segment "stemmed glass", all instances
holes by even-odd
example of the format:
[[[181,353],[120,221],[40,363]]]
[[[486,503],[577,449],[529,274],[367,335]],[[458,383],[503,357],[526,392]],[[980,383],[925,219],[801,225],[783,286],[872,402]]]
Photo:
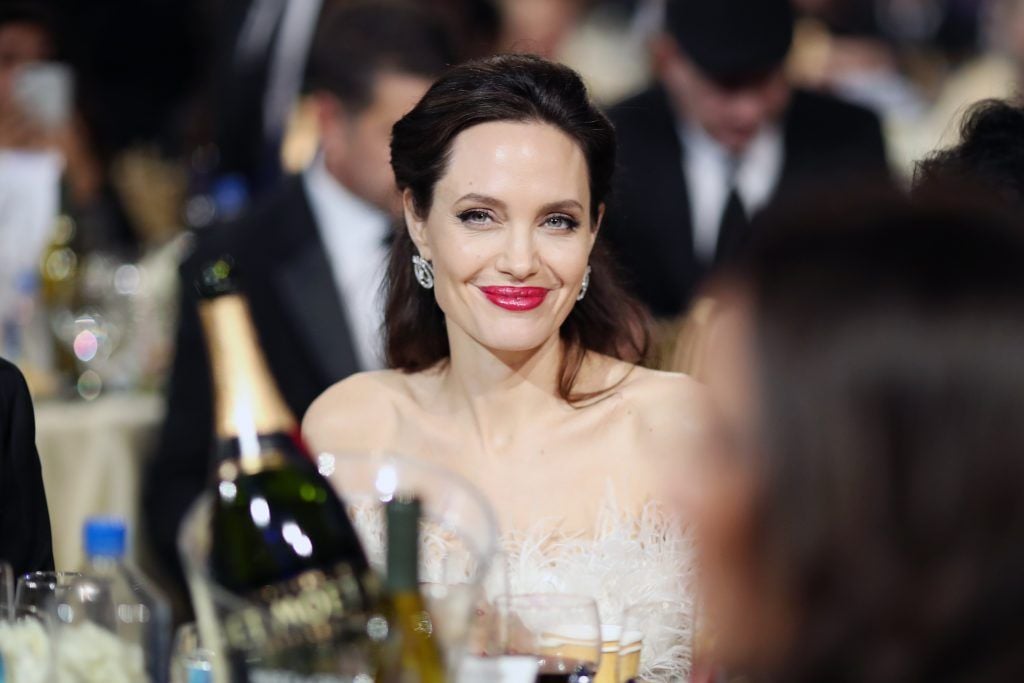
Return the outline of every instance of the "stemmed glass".
[[[52,674],[52,652],[49,634],[50,620],[47,612],[33,604],[23,606],[17,604],[14,574],[9,564],[0,562],[0,681],[49,682]],[[52,593],[33,596],[39,599],[39,605],[49,606],[48,598],[52,597]]]
[[[589,596],[564,594],[528,594],[499,597],[497,604],[504,630],[506,653],[510,655],[526,655],[534,658],[538,666],[536,683],[592,683],[597,672],[601,657],[602,643],[601,623],[596,602]]]
[[[76,580],[82,578],[82,574],[74,572],[32,572],[18,577],[14,601],[14,606],[19,609],[43,613],[49,610],[54,599],[59,599],[67,588]]]

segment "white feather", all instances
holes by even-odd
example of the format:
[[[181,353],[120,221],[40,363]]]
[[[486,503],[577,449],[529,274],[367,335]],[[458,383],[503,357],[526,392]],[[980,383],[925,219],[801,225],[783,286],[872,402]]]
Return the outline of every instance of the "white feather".
[[[507,534],[504,540],[505,561],[493,568],[486,580],[486,593],[491,598],[510,590],[512,594],[547,592],[585,594],[595,597],[603,623],[620,625],[624,611],[633,605],[656,604],[656,623],[645,635],[641,679],[655,683],[686,680],[691,665],[695,618],[692,546],[679,524],[662,506],[650,501],[638,514],[620,508],[610,487],[598,515],[593,536],[560,534],[554,520],[540,520],[523,533]],[[428,521],[421,532],[421,578],[426,582],[464,582],[474,575],[476,566],[472,551],[450,531]],[[380,509],[361,507],[350,510],[373,567],[383,569],[385,530]]]

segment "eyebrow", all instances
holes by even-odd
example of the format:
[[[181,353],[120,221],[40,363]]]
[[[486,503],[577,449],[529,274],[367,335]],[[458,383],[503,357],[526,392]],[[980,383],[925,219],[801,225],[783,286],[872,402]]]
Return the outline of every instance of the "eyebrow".
[[[476,193],[469,193],[459,198],[455,203],[460,203],[466,201],[472,201],[490,205],[502,210],[507,210],[507,204],[501,200],[487,195]],[[583,206],[578,201],[571,199],[566,199],[548,203],[541,207],[540,213],[547,213],[560,210],[575,209],[579,211],[583,211]]]

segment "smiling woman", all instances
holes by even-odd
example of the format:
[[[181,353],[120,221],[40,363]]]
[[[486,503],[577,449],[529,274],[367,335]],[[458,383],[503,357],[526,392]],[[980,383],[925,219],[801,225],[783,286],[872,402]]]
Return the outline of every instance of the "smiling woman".
[[[618,624],[625,607],[654,600],[669,605],[655,638],[663,644],[648,657],[649,681],[676,680],[687,668],[692,605],[687,579],[688,547],[660,503],[662,483],[675,480],[667,471],[698,448],[703,430],[703,396],[691,379],[639,368],[647,337],[643,311],[615,282],[612,265],[600,247],[599,232],[615,160],[614,129],[590,101],[576,72],[534,57],[504,56],[452,68],[393,129],[392,164],[403,198],[406,229],[395,237],[390,258],[386,323],[389,370],[354,376],[325,392],[306,414],[302,430],[312,447],[322,451],[391,451],[440,463],[470,479],[493,502],[505,531],[512,592],[574,592],[595,596],[606,624]]]
[[[426,370],[449,356],[452,329],[445,323],[451,291],[439,289],[436,297],[418,287],[407,265],[415,254],[430,261],[438,248],[436,268],[447,269],[445,241],[451,234],[443,224],[479,233],[471,241],[478,256],[488,248],[502,255],[500,266],[509,269],[498,282],[473,281],[482,286],[536,286],[549,290],[543,301],[506,291],[503,300],[520,310],[543,309],[536,315],[556,324],[565,345],[558,386],[561,397],[571,401],[594,397],[573,392],[587,349],[635,364],[647,353],[648,338],[645,313],[618,285],[614,266],[600,243],[595,243],[615,167],[615,135],[610,123],[589,99],[583,83],[573,70],[530,56],[503,56],[455,68],[435,85],[414,111],[395,126],[391,159],[399,186],[404,192],[408,234],[398,235],[389,268],[390,285],[387,317],[387,350],[391,366],[409,371]],[[487,326],[493,337],[505,334],[507,328]],[[508,321],[519,329],[512,339],[528,333],[515,321]],[[545,273],[529,273],[532,267],[544,268]],[[570,305],[584,292],[578,305]]]

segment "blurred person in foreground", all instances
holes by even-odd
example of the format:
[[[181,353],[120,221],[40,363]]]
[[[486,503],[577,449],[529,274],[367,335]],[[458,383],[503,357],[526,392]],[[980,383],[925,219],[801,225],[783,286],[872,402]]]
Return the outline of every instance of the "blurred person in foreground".
[[[193,283],[204,265],[226,253],[234,257],[259,337],[273,374],[291,410],[300,417],[315,397],[335,382],[355,372],[380,367],[381,285],[392,223],[401,207],[389,161],[390,127],[417,103],[432,80],[452,59],[446,33],[429,16],[409,4],[381,1],[350,2],[325,20],[313,49],[310,78],[317,99],[321,149],[315,161],[302,175],[288,179],[279,190],[236,222],[199,233],[194,251],[181,268],[182,301],[174,367],[169,383],[168,412],[155,458],[147,474],[145,509],[150,535],[164,566],[177,567],[175,540],[179,522],[207,479],[212,438],[212,400],[209,368],[197,312]]]
[[[680,486],[680,501],[694,523],[704,603],[718,663],[755,681],[892,683],[987,682],[1024,680],[1024,421],[1024,233],[985,208],[866,197],[786,219],[754,241],[746,258],[723,274],[713,289],[728,308],[717,321],[708,374],[709,390],[720,417],[710,454]]]
[[[652,42],[658,84],[609,110],[620,140],[621,170],[614,200],[609,205],[605,231],[637,294],[657,317],[674,317],[685,311],[695,288],[707,272],[739,249],[748,235],[752,216],[783,197],[801,196],[813,188],[864,176],[884,176],[888,171],[879,119],[867,110],[825,95],[792,88],[782,67],[793,38],[794,14],[787,0],[669,0],[664,32]]]
[[[27,385],[16,366],[0,358],[0,561],[9,563],[17,575],[33,571],[52,570],[54,565],[49,514],[35,441],[35,428],[32,404]]]

